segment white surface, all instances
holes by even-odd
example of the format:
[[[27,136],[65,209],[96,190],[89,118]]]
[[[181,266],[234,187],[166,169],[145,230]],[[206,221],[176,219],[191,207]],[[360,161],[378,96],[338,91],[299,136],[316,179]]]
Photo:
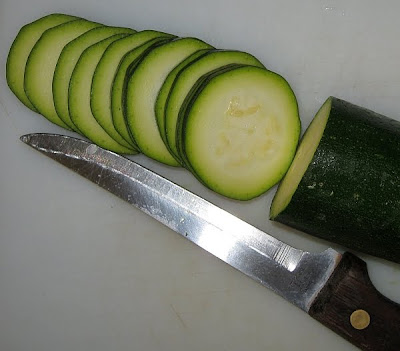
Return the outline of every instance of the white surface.
[[[6,85],[4,70],[8,50],[20,26],[51,12],[62,12],[77,15],[112,25],[161,30],[179,35],[196,36],[217,47],[245,50],[257,56],[267,67],[284,75],[297,95],[304,129],[324,100],[331,94],[400,120],[399,1],[280,1],[254,0],[245,1],[213,0],[190,1],[178,0],[112,0],[1,0],[0,7],[0,183],[0,351],[93,350],[231,350],[355,350],[352,346],[286,302],[123,202],[21,143],[18,136],[31,132],[65,132],[23,106],[12,94]],[[166,167],[139,156],[135,159],[289,243],[303,249],[320,250],[327,248],[327,243],[268,221],[268,209],[274,190],[248,204],[229,201],[207,191],[187,172]],[[384,294],[400,302],[400,266],[364,256],[368,262],[372,280]]]

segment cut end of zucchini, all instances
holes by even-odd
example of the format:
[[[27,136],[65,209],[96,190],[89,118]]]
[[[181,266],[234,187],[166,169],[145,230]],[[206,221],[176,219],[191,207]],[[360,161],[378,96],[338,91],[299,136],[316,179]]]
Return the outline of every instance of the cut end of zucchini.
[[[213,190],[225,196],[240,200],[247,200],[258,196],[266,191],[280,180],[287,170],[294,155],[299,136],[300,128],[296,99],[291,89],[285,80],[278,75],[260,68],[245,66],[218,75],[209,82],[199,94],[186,118],[184,148],[186,158],[193,171],[202,182]]]
[[[286,208],[295,192],[313,157],[321,139],[327,123],[330,113],[332,101],[332,98],[328,98],[317,113],[304,135],[294,159],[286,175],[280,184],[271,206],[270,214],[270,218],[273,219]]]

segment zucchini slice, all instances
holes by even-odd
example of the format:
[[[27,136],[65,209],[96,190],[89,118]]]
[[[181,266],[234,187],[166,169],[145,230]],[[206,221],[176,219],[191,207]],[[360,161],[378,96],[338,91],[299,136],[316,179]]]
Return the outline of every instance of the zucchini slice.
[[[347,247],[348,248],[400,263],[400,137],[400,122],[388,118],[366,109],[330,96],[319,110],[303,137],[293,162],[277,191],[272,203],[270,213],[271,219],[301,230],[307,233]]]
[[[93,78],[91,89],[91,106],[92,112],[97,121],[108,134],[115,140],[122,145],[129,147],[131,144],[122,137],[114,127],[111,106],[111,94],[113,83],[122,59],[128,52],[136,48],[153,39],[162,37],[166,38],[168,35],[164,33],[153,31],[144,31],[126,37],[112,43],[104,53],[96,68]]]
[[[239,200],[248,200],[258,196],[268,190],[284,176],[294,155],[300,132],[300,123],[296,99],[292,90],[287,82],[277,74],[255,66],[239,66],[215,75],[201,86],[193,97],[183,121],[183,153],[193,172],[207,187],[222,195]]]
[[[111,104],[113,124],[115,128],[122,137],[134,147],[139,150],[134,139],[127,126],[125,114],[125,96],[127,81],[134,69],[143,57],[154,48],[162,44],[170,41],[173,37],[172,35],[169,37],[159,37],[151,40],[126,54],[122,60],[117,70],[112,87],[111,96]]]
[[[11,90],[23,104],[35,112],[36,109],[29,100],[24,89],[24,80],[25,68],[30,52],[43,33],[48,29],[70,21],[78,19],[77,17],[61,14],[51,14],[26,25],[21,28],[12,45],[9,52],[6,65],[6,76],[7,82]]]
[[[82,19],[77,20],[65,23],[53,28],[46,30],[33,48],[30,54],[26,65],[24,85],[26,94],[31,102],[39,112],[50,121],[66,129],[70,129],[58,116],[54,106],[52,88],[53,77],[56,65],[62,50],[67,43],[89,30],[102,25],[99,24]]]
[[[90,106],[91,83],[95,69],[104,52],[111,43],[126,36],[128,34],[118,34],[103,40],[91,46],[84,51],[78,61],[75,67],[71,77],[69,89],[69,110],[72,122],[77,126],[81,133],[93,142],[102,147],[121,154],[132,154],[136,153],[133,149],[123,146],[117,142],[108,134],[104,130],[97,122],[92,113]]]
[[[175,80],[171,89],[165,108],[165,133],[169,149],[176,158],[181,159],[176,144],[176,127],[178,123],[178,115],[185,98],[189,93],[190,90],[197,80],[204,75],[212,71],[220,68],[226,65],[235,64],[240,64],[251,65],[259,67],[264,67],[260,61],[253,56],[245,52],[225,50],[212,50],[180,71]]]
[[[169,94],[172,87],[174,83],[175,79],[181,70],[192,62],[203,56],[207,54],[211,49],[204,49],[195,52],[180,63],[169,73],[162,86],[158,94],[155,106],[155,112],[157,123],[161,137],[168,148],[165,130],[165,109]]]
[[[126,103],[126,116],[129,128],[140,150],[149,157],[171,166],[178,166],[179,164],[169,152],[164,143],[159,133],[154,109],[159,90],[171,70],[183,60],[198,50],[211,48],[211,46],[201,40],[193,38],[182,38],[170,42],[160,46],[151,51],[139,64],[128,81]]]
[[[134,30],[126,28],[102,26],[90,30],[68,43],[63,49],[59,57],[54,73],[52,86],[53,98],[56,111],[61,120],[73,130],[78,131],[76,127],[71,120],[68,108],[68,92],[70,79],[74,68],[83,51],[90,46],[102,40],[114,35],[121,33],[134,33]]]

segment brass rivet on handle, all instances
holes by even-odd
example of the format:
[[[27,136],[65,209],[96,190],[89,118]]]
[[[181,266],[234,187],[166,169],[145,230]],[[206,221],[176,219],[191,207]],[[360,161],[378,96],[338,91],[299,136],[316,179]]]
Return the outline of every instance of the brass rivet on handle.
[[[350,317],[350,322],[353,328],[360,330],[367,328],[370,323],[370,316],[368,312],[364,310],[360,309],[358,309],[353,312]]]

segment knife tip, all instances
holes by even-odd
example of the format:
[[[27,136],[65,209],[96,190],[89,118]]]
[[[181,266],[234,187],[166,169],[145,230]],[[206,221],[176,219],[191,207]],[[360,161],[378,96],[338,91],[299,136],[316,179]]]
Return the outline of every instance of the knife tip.
[[[30,134],[25,134],[27,135],[22,135],[20,138],[21,141],[27,144],[29,144],[29,143],[31,136]]]

